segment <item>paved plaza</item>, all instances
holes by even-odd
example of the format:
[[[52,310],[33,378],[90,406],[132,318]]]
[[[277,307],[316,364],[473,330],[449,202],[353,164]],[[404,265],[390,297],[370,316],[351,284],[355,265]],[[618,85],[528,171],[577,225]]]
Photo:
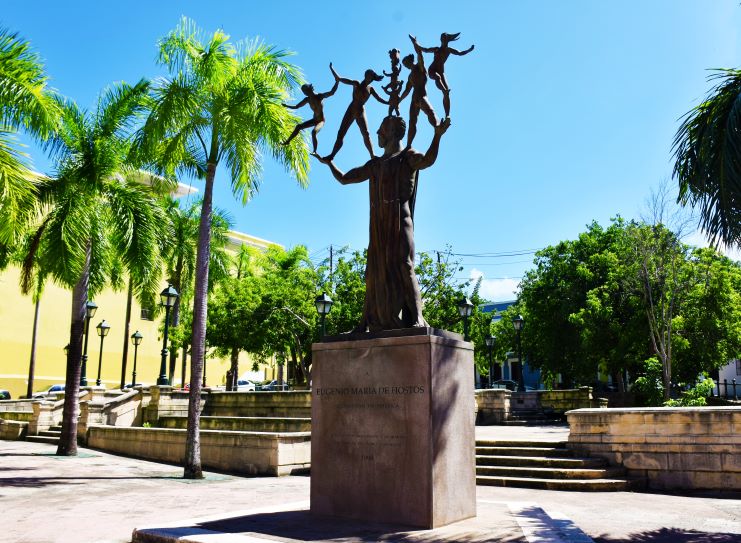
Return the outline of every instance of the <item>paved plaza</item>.
[[[307,514],[310,477],[250,478],[208,472],[204,481],[183,481],[180,467],[121,457],[83,448],[78,457],[56,457],[54,446],[25,442],[0,441],[0,542],[9,543],[83,542],[88,543],[129,543],[135,528],[155,528],[141,536],[163,534],[165,539],[142,539],[148,541],[175,541],[172,534],[184,535],[184,540],[217,543],[273,541],[425,541],[466,541],[606,543],[741,543],[741,496],[711,495],[686,496],[645,493],[585,493],[490,487],[477,487],[478,518],[445,529],[410,533],[396,527],[358,526],[348,522],[315,520]],[[477,438],[522,439],[547,434],[547,440],[565,438],[567,428],[548,428],[540,432],[529,428],[477,427]]]

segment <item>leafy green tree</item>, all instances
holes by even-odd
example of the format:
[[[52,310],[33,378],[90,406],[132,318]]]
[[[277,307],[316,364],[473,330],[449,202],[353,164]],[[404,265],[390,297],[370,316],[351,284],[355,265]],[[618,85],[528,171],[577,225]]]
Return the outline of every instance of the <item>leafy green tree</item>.
[[[701,226],[713,243],[720,242],[730,245],[741,245],[741,70],[731,69],[721,69],[710,76],[710,81],[717,82],[704,101],[686,114],[674,140],[673,148],[675,160],[674,175],[679,184],[679,200],[684,204],[700,208]]]
[[[20,129],[39,140],[47,140],[55,131],[59,122],[60,109],[54,95],[47,87],[47,79],[39,55],[32,50],[27,42],[5,29],[0,28],[0,245],[4,246],[17,242],[27,223],[32,219],[36,204],[34,183],[38,181],[37,175],[30,171],[26,157],[14,140],[14,136]]]
[[[207,331],[208,344],[216,348],[217,354],[230,356],[232,361],[232,373],[238,374],[238,353],[245,350],[259,360],[265,361],[276,355],[283,357],[287,354],[295,369],[299,367],[307,382],[310,378],[308,358],[310,354],[311,342],[317,338],[316,325],[317,316],[312,294],[317,288],[317,275],[310,261],[305,247],[299,246],[286,251],[277,247],[270,247],[263,255],[254,255],[260,263],[245,270],[243,277],[233,277],[223,282],[213,295]]]
[[[245,202],[256,192],[260,175],[261,151],[266,151],[283,164],[302,186],[307,184],[308,154],[303,138],[295,138],[287,147],[280,144],[286,140],[297,120],[281,104],[301,81],[299,70],[285,60],[289,53],[256,42],[233,44],[222,30],[218,30],[204,39],[193,22],[184,17],[178,27],[159,42],[159,63],[167,69],[169,77],[161,78],[153,90],[150,113],[138,138],[138,147],[141,154],[150,157],[160,173],[171,176],[181,172],[205,180],[199,235],[194,294],[192,365],[184,478],[201,478],[199,426],[201,381],[205,348],[210,239],[213,204],[213,187],[218,166],[224,161],[229,171],[234,195]]]
[[[675,328],[677,332],[674,348],[675,368],[673,373],[675,380],[682,383],[693,384],[701,372],[707,374],[727,364],[729,360],[737,357],[741,351],[741,266],[710,248],[700,248],[692,251],[687,267],[687,273],[691,275],[691,281],[680,314],[675,321]]]
[[[92,114],[84,111],[71,102],[64,102],[61,127],[50,143],[51,154],[57,165],[56,175],[39,187],[38,196],[45,213],[40,223],[33,230],[30,247],[23,266],[22,290],[28,293],[34,284],[33,272],[37,269],[60,285],[72,289],[72,312],[62,428],[62,433],[57,452],[61,455],[73,455],[77,453],[76,430],[85,304],[110,281],[116,262],[120,262],[133,279],[136,293],[144,297],[156,291],[160,280],[160,225],[166,220],[149,187],[137,182],[129,183],[125,178],[133,171],[126,159],[129,148],[128,127],[139,110],[148,85],[143,81],[135,85],[120,84],[111,88],[100,97],[97,108]]]

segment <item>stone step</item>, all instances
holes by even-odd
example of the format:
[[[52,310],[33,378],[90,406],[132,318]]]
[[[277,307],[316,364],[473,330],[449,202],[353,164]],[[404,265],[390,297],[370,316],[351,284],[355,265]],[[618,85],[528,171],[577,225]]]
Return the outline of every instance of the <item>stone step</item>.
[[[484,456],[512,456],[562,458],[571,458],[575,457],[575,453],[569,449],[548,447],[516,447],[498,446],[494,447],[486,446],[476,446],[476,454]]]
[[[571,480],[593,480],[597,479],[606,480],[618,480],[624,473],[622,469],[618,468],[607,468],[599,469],[577,468],[533,467],[503,466],[477,466],[476,471],[477,476],[507,477],[518,478],[548,479]]]
[[[55,431],[61,433],[62,429],[62,426],[60,425],[54,425],[56,426],[51,426],[49,429],[49,431]]]
[[[59,438],[61,435],[61,430],[58,431],[49,429],[51,430],[43,431],[41,431],[37,434],[40,436],[52,437]]]
[[[26,436],[26,441],[38,443],[45,443],[50,444],[57,445],[59,441],[59,437],[55,437],[39,435]]]
[[[497,456],[485,455],[476,455],[476,466],[519,466],[523,467],[527,466],[540,467],[595,469],[603,468],[608,466],[607,461],[601,458],[560,458],[508,456],[506,455]]]
[[[532,447],[555,448],[566,448],[568,441],[547,441],[525,440],[507,440],[485,439],[480,439],[475,441],[476,446],[503,447]]]
[[[559,479],[539,478],[517,477],[495,476],[482,476],[480,475],[476,477],[476,485],[529,488],[552,490],[585,491],[627,491],[634,488],[637,482],[625,479]]]

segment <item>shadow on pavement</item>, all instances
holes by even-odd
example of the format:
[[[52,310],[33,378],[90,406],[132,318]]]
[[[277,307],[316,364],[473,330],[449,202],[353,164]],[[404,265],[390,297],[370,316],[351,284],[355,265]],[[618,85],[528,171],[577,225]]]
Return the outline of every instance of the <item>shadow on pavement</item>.
[[[631,534],[625,538],[598,537],[594,538],[595,543],[738,543],[741,539],[741,534],[699,532],[695,530],[687,530],[663,528],[662,529]]]
[[[86,481],[101,480],[142,480],[165,479],[175,480],[181,478],[176,476],[145,476],[97,477],[91,476],[89,477],[14,477],[0,478],[0,488],[5,487],[21,487],[37,488],[56,485],[67,484],[82,484]]]

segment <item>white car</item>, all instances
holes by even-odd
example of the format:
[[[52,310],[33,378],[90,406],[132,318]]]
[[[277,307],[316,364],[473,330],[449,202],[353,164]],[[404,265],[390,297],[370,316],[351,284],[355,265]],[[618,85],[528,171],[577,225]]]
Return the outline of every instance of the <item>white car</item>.
[[[32,395],[33,399],[56,398],[56,393],[64,392],[65,388],[65,384],[56,384],[51,386],[47,391],[39,392]]]
[[[237,392],[256,391],[256,385],[252,382],[248,380],[241,380],[241,379],[237,381]]]

